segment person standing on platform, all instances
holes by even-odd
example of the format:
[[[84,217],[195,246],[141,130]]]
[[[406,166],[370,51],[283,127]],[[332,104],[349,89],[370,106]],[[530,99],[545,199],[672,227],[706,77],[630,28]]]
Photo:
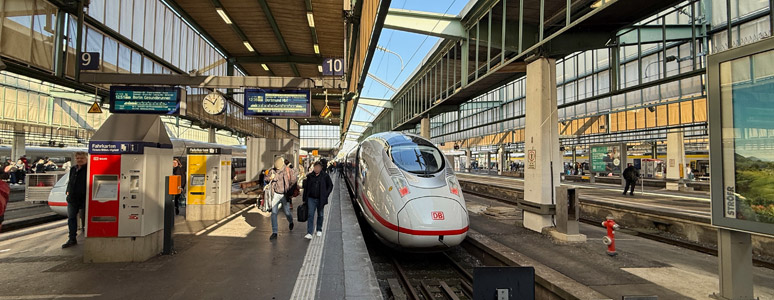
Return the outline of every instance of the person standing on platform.
[[[7,205],[9,201],[10,189],[9,185],[3,181],[0,181],[0,229],[1,231],[3,220],[4,222],[4,215]]]
[[[624,170],[623,175],[624,179],[626,183],[623,193],[623,195],[626,195],[627,190],[631,189],[630,190],[630,195],[634,195],[633,193],[639,176],[638,171],[632,164],[628,164],[627,168]]]
[[[62,248],[66,248],[77,245],[76,237],[78,228],[78,216],[81,209],[85,210],[87,190],[87,170],[88,154],[85,152],[75,152],[75,158],[76,166],[70,168],[69,179],[66,191],[68,207],[68,226],[69,232],[68,241],[62,245]]]
[[[317,211],[316,234],[318,237],[322,236],[323,218],[324,207],[328,202],[328,198],[332,190],[333,186],[332,180],[328,174],[322,171],[322,162],[314,162],[313,171],[307,175],[304,184],[303,200],[308,206],[307,234],[305,236],[306,239],[312,239],[315,227],[315,210]]]
[[[271,208],[272,235],[270,236],[270,240],[273,240],[277,238],[278,227],[277,214],[281,205],[289,223],[289,230],[293,230],[294,224],[287,197],[285,195],[296,182],[297,180],[297,176],[293,176],[292,170],[288,168],[283,157],[277,157],[274,163],[274,167],[269,174],[269,180],[273,194],[270,204]]]
[[[3,174],[2,179],[4,180],[8,180],[9,185],[15,184],[16,181],[15,166],[12,160],[11,159],[7,159],[5,163],[2,166]]]
[[[26,171],[27,170],[25,160],[27,159],[23,157],[16,162],[15,167],[16,169],[15,174],[16,179],[15,184],[24,184],[25,181]]]
[[[181,189],[184,190],[186,185],[186,179],[187,179],[185,170],[178,158],[173,158],[173,175],[177,175],[181,176]],[[175,212],[176,215],[179,215],[179,211],[180,203],[182,200],[182,193],[176,194],[174,198]]]

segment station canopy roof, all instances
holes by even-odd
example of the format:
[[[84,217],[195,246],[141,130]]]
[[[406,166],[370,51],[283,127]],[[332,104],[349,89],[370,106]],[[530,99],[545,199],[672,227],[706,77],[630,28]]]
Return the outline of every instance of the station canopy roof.
[[[271,76],[317,78],[321,76],[323,58],[344,58],[344,33],[345,29],[343,15],[344,5],[342,0],[261,0],[253,1],[231,0],[168,0],[166,1],[188,20],[218,48],[224,51],[235,65],[249,76]],[[317,118],[325,105],[325,97],[322,89],[316,90],[312,89],[312,118],[298,120],[300,124],[338,124],[340,113],[339,102],[342,89],[328,89],[329,100],[328,104],[333,113],[327,121]]]

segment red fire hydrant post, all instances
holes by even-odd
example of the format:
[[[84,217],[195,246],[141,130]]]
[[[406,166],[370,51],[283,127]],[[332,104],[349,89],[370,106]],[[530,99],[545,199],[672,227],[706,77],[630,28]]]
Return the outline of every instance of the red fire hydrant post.
[[[607,230],[607,235],[603,239],[603,243],[608,246],[607,250],[607,254],[611,256],[616,256],[617,254],[615,247],[615,232],[619,227],[619,225],[615,223],[612,216],[608,216],[605,221],[602,222],[602,224]]]

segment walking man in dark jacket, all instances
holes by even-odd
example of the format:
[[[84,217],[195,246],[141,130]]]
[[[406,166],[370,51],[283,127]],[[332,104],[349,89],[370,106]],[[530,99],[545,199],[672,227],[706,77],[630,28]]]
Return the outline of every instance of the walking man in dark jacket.
[[[634,195],[633,193],[639,176],[639,172],[638,171],[632,164],[628,164],[628,167],[624,170],[623,175],[624,179],[626,183],[623,193],[623,195],[626,195],[627,190],[631,189],[630,190],[630,195]]]
[[[76,237],[78,228],[78,214],[81,209],[85,210],[87,191],[87,170],[88,154],[85,152],[75,152],[75,158],[76,166],[70,168],[69,179],[66,191],[68,207],[68,221],[69,237],[67,242],[61,246],[62,248],[66,248],[77,245]]]
[[[333,186],[331,178],[327,173],[322,171],[323,169],[322,162],[314,162],[313,171],[308,174],[304,183],[303,200],[308,206],[307,234],[305,236],[306,239],[312,239],[315,227],[315,210],[317,211],[316,230],[318,237],[322,236],[323,218],[323,208],[328,202],[328,198],[332,190]]]

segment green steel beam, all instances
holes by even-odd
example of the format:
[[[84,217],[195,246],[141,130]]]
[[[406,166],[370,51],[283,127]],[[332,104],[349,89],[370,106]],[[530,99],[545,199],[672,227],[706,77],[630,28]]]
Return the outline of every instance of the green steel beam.
[[[502,105],[502,102],[498,101],[478,101],[474,102],[467,102],[463,104],[460,105],[460,109],[463,110],[467,110],[484,109],[496,107]]]
[[[616,39],[609,32],[601,31],[586,31],[564,36],[561,38],[549,40],[544,45],[543,49],[545,54],[553,57],[558,56],[568,55],[575,52],[591,50],[604,48],[608,41]]]
[[[466,31],[461,22],[461,19],[457,16],[443,14],[391,8],[388,12],[384,24],[384,28],[410,32],[432,36],[450,39],[460,40],[466,38]]]
[[[265,0],[257,0],[261,6],[266,18],[270,25],[281,47],[287,56],[291,54],[274,18],[270,8]],[[291,68],[293,71],[295,76],[299,78],[300,74],[295,63],[290,63]]]
[[[691,25],[641,25],[624,29],[618,32],[620,45],[637,45],[639,40],[642,44],[651,43],[655,43],[678,41],[691,39],[694,36],[703,36],[703,34],[700,27],[695,27]],[[640,38],[638,41],[638,33]]]

